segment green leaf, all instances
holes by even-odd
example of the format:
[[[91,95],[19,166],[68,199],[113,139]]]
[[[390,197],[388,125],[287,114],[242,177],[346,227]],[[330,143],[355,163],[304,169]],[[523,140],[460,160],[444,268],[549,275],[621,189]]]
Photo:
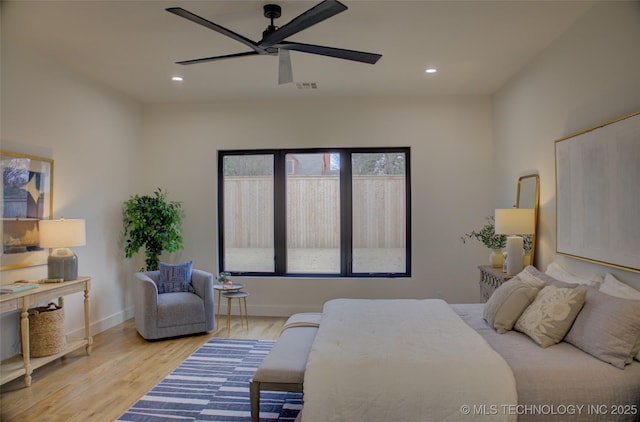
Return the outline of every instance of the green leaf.
[[[165,192],[159,188],[154,191],[154,196],[147,196],[132,195],[123,205],[123,217],[124,235],[126,240],[125,251],[125,257],[130,258],[143,247],[145,251],[145,257],[146,271],[158,269],[159,257],[163,251],[173,252],[183,249],[183,238],[181,234],[182,212],[181,202],[167,201]]]

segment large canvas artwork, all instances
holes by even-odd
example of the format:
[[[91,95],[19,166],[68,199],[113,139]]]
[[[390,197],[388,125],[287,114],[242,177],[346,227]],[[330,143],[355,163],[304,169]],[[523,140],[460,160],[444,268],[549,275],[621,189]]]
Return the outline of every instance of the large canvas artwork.
[[[556,141],[555,145],[556,163],[556,194],[557,214],[556,247],[558,253],[634,271],[640,271],[640,111],[605,124]]]
[[[47,250],[40,247],[39,242],[39,221],[43,219],[50,219],[52,211],[52,184],[53,160],[5,151],[0,151],[1,155],[2,185],[2,245],[0,270],[47,264]]]

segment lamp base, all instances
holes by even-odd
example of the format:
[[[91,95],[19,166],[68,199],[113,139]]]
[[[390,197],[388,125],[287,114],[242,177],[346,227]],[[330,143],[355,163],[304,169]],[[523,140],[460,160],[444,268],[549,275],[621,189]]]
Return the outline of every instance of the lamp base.
[[[77,257],[75,254],[67,255],[62,255],[50,254],[47,261],[48,269],[48,279],[61,278],[65,281],[74,280],[78,279],[78,272]]]
[[[523,243],[523,238],[520,236],[508,236],[506,248],[507,252],[506,263],[506,273],[510,276],[514,276],[523,270],[523,258],[524,254]]]

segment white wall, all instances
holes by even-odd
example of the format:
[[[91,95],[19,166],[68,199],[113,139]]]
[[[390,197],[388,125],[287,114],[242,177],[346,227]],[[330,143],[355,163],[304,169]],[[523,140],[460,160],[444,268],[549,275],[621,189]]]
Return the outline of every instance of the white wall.
[[[81,274],[92,275],[91,320],[94,335],[132,316],[131,276],[143,259],[124,260],[121,239],[121,204],[133,193],[150,193],[157,187],[167,188],[171,199],[183,201],[186,215],[184,225],[185,251],[164,258],[168,260],[194,259],[199,267],[216,272],[215,158],[217,148],[233,148],[402,145],[412,147],[413,241],[413,279],[388,280],[246,279],[251,295],[252,314],[287,315],[298,310],[316,310],[330,297],[440,297],[460,303],[479,300],[476,264],[486,262],[487,251],[480,243],[461,244],[460,235],[483,224],[483,217],[493,209],[491,190],[493,159],[490,98],[441,98],[351,99],[265,103],[250,102],[201,105],[143,106],[23,48],[2,39],[2,149],[54,159],[54,215],[87,219],[87,246],[76,248]],[[12,312],[1,317],[2,338],[0,357],[5,358],[19,352],[18,315]],[[81,293],[66,298],[67,333],[80,333],[83,309]],[[19,279],[37,279],[46,276],[46,265],[0,272],[3,283]]]
[[[606,2],[595,8],[501,90],[491,104],[490,98],[377,98],[226,103],[199,105],[159,105],[145,107],[2,39],[2,148],[55,159],[54,216],[82,217],[87,220],[87,246],[77,248],[81,273],[93,276],[91,327],[94,334],[131,316],[132,297],[129,281],[139,262],[122,259],[121,230],[121,203],[134,193],[151,193],[156,186],[168,189],[170,198],[184,202],[185,250],[166,259],[194,259],[198,267],[216,272],[215,150],[238,148],[400,145],[412,147],[413,278],[409,279],[247,279],[252,314],[286,315],[299,310],[317,310],[325,300],[334,297],[442,297],[454,303],[479,300],[476,265],[487,263],[488,251],[478,243],[461,244],[461,234],[480,227],[493,208],[513,205],[517,177],[532,169],[541,173],[541,232],[538,259],[542,268],[556,257],[567,268],[583,276],[609,268],[555,256],[555,194],[553,140],[640,108],[640,2]],[[2,316],[2,358],[18,349],[16,313]],[[67,332],[79,330],[82,312],[81,294],[67,299]],[[46,275],[46,266],[1,272],[2,282],[23,278],[37,279]],[[621,279],[640,288],[639,274],[610,269]]]
[[[622,280],[640,289],[640,274],[585,262],[555,254],[555,172],[554,141],[577,132],[609,121],[640,109],[640,1],[628,2],[606,2],[595,7],[508,84],[494,96],[494,130],[499,158],[495,175],[496,184],[499,188],[497,206],[509,206],[511,181],[527,169],[538,170],[541,181],[541,198],[540,232],[537,257],[538,266],[544,269],[553,259],[574,273],[587,277],[610,272]]]
[[[177,105],[150,106],[145,109],[144,138],[147,191],[162,187],[168,190],[170,199],[182,201],[186,216],[184,222],[185,250],[173,259],[194,259],[196,267],[216,272],[217,251],[216,194],[216,150],[221,149],[241,149],[283,147],[382,146],[411,146],[413,241],[413,277],[405,279],[303,279],[243,278],[251,295],[249,305],[251,314],[287,315],[293,312],[319,310],[325,300],[336,297],[407,298],[441,297],[452,302],[471,302],[479,300],[477,265],[488,262],[488,251],[479,243],[461,243],[460,238],[463,233],[481,226],[486,215],[493,212],[492,180],[493,159],[491,102],[487,97],[469,98],[382,98],[225,103],[202,105]],[[515,178],[512,191],[515,197]]]
[[[94,334],[119,323],[130,317],[133,303],[129,281],[132,263],[122,258],[121,235],[121,203],[142,186],[141,142],[142,107],[134,102],[62,68],[3,39],[2,44],[2,111],[1,149],[54,159],[53,217],[86,218],[87,246],[74,248],[79,260],[79,274],[92,276],[91,305],[92,330]],[[2,359],[19,351],[17,313],[2,315]],[[83,324],[83,295],[79,293],[65,298],[66,332],[80,331]],[[46,265],[5,271],[0,274],[3,283],[23,278],[34,279],[46,277]]]

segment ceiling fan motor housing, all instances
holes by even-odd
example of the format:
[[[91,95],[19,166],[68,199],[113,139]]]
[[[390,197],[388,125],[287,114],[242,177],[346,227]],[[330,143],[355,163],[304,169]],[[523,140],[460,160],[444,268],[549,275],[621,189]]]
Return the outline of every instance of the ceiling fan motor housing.
[[[264,16],[270,19],[276,19],[280,17],[281,17],[281,8],[279,5],[273,4],[268,4],[264,5]]]
[[[265,4],[264,7],[264,16],[272,21],[265,31],[263,31],[263,38],[277,30],[277,27],[273,24],[274,19],[281,17],[281,6],[274,4]]]

